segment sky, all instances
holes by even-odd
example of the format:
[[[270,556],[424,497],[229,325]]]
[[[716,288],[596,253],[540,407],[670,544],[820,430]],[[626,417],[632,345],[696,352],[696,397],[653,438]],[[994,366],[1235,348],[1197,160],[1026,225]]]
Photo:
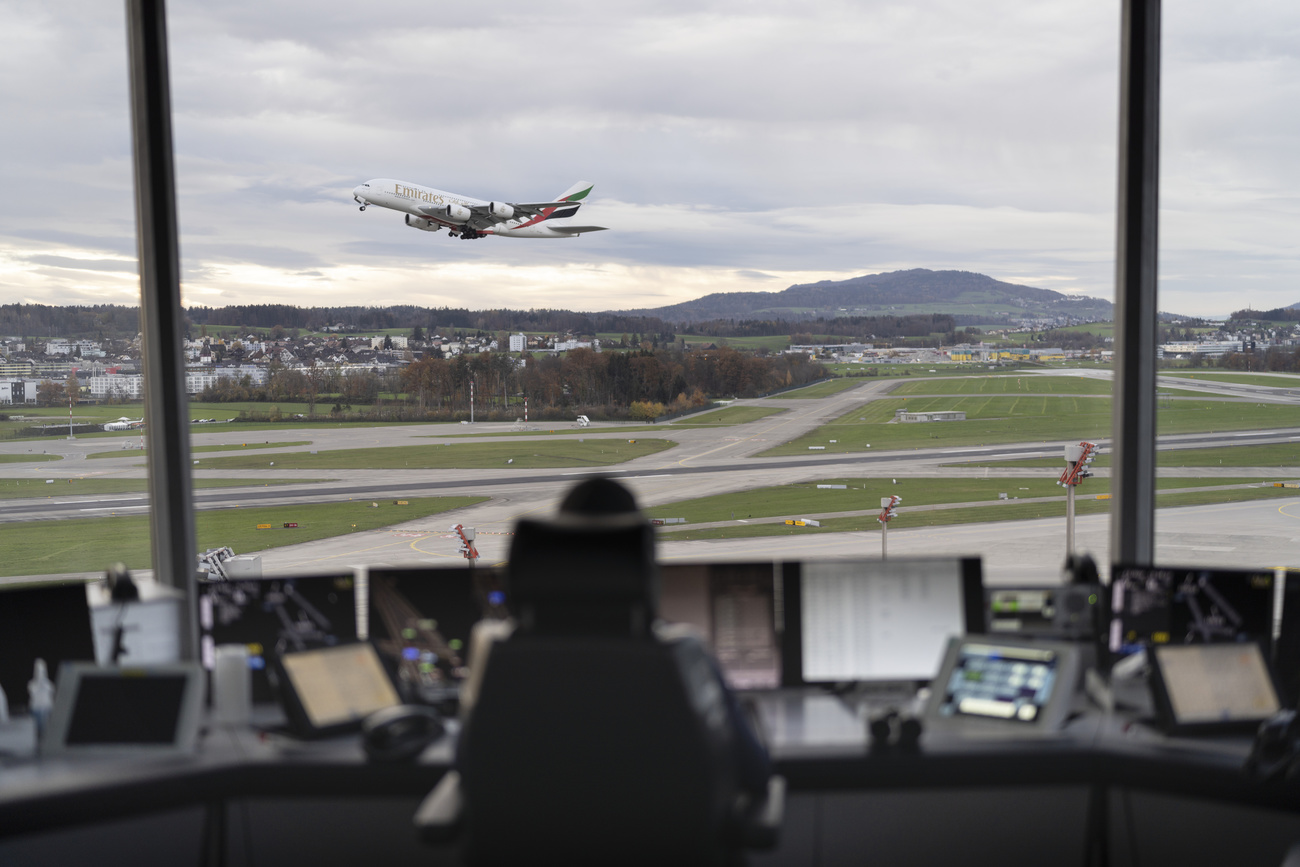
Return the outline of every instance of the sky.
[[[779,291],[793,284],[913,268],[968,270],[1019,284],[1105,298],[1113,297],[1117,152],[1119,1],[1024,0],[659,0],[466,3],[316,0],[171,0],[167,13],[185,304],[417,305],[602,310],[656,307],[723,291]],[[1300,303],[1300,5],[1288,0],[1176,0],[1164,4],[1159,307],[1198,316]],[[0,0],[0,109],[7,120],[0,132],[0,303],[138,303],[124,8],[101,0]],[[596,184],[576,221],[611,230],[566,240],[460,239],[408,229],[399,213],[353,203],[351,188],[374,177],[398,178],[481,199],[547,201],[580,179]]]

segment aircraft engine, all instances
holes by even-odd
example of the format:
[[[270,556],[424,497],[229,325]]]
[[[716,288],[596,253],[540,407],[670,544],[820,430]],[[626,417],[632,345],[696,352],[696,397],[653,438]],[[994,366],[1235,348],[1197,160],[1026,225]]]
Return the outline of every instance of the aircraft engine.
[[[424,218],[414,217],[408,214],[405,218],[406,225],[426,231],[435,232],[441,228],[440,224],[431,221]]]
[[[490,214],[494,217],[504,220],[512,219],[514,215],[514,211],[512,206],[508,204],[495,202],[490,202],[488,209]]]
[[[469,208],[456,204],[448,204],[434,212],[438,216],[451,222],[460,223],[468,222],[472,216],[472,212]]]

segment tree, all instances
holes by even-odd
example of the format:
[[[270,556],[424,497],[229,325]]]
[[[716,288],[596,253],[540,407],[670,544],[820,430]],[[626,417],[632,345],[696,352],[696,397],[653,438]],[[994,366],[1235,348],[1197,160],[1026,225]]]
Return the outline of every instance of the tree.
[[[57,406],[65,403],[67,392],[64,384],[50,380],[43,380],[37,387],[37,403],[41,406]]]
[[[79,400],[81,392],[80,385],[76,370],[70,370],[65,386],[66,390],[66,395],[70,397],[73,402]]]

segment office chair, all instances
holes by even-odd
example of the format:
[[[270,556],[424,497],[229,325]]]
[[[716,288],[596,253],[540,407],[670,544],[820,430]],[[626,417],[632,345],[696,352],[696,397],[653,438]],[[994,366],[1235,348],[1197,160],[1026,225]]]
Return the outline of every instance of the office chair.
[[[476,699],[460,737],[457,771],[449,772],[422,805],[415,819],[427,841],[444,842],[459,838],[463,860],[470,865],[542,863],[587,864],[739,864],[743,849],[775,846],[783,805],[784,781],[773,776],[766,792],[748,793],[737,784],[734,721],[727,711],[723,686],[705,648],[696,639],[659,640],[651,630],[658,597],[652,528],[639,513],[596,516],[563,515],[556,521],[520,520],[511,548],[508,594],[519,625],[510,637],[493,645]]]

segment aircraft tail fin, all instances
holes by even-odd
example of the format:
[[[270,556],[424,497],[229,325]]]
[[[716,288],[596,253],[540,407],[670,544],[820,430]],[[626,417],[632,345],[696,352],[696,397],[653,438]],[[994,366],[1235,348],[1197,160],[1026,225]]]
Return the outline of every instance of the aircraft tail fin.
[[[579,181],[554,200],[558,202],[571,202],[578,205],[591,191],[594,184],[584,181]]]

